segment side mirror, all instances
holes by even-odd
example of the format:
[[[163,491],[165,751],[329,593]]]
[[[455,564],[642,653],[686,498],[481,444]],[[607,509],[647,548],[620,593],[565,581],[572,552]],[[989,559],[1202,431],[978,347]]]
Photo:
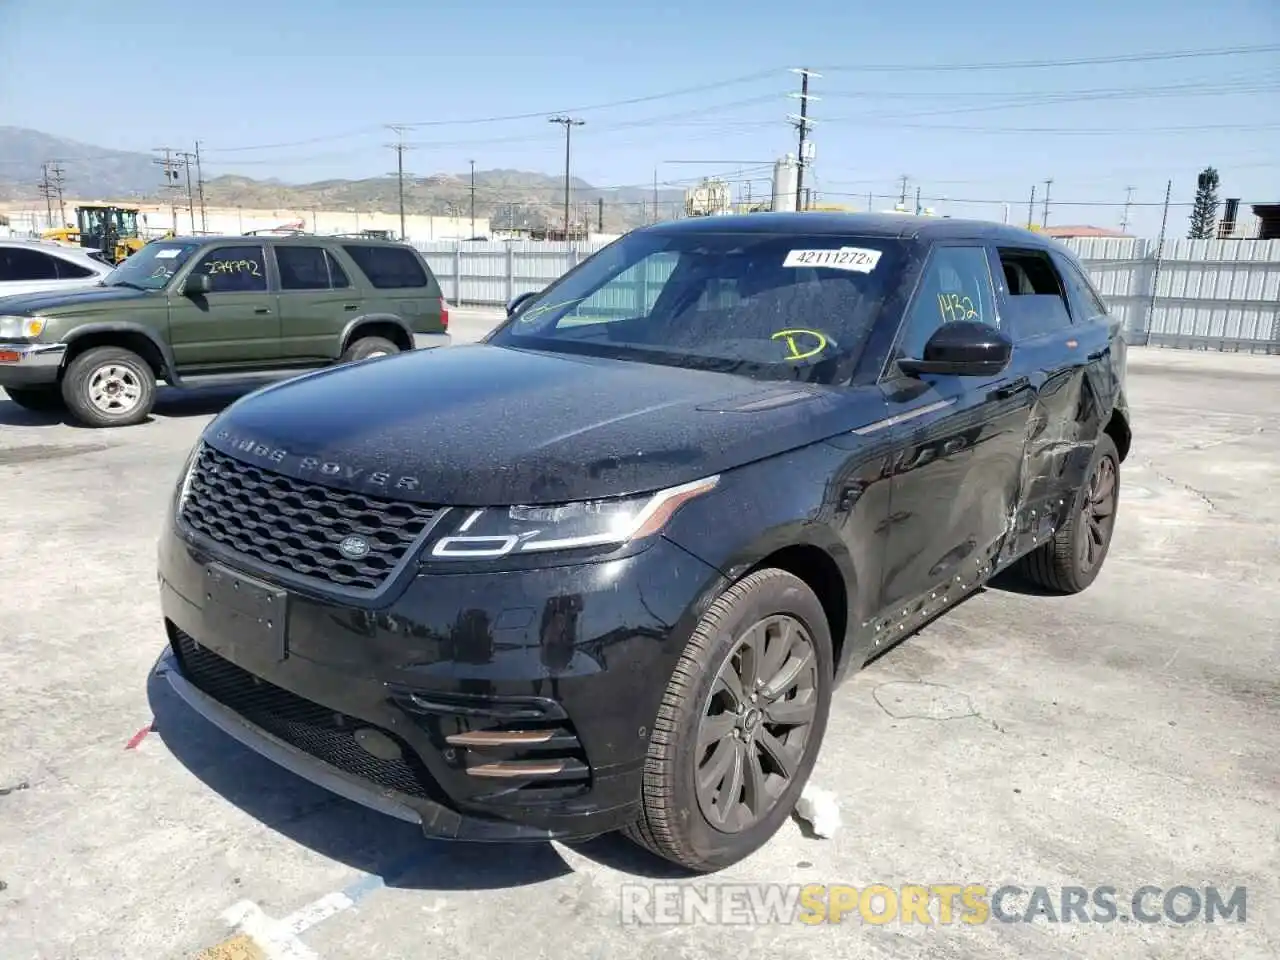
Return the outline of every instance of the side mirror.
[[[506,313],[508,317],[512,316],[527,302],[539,294],[536,292],[525,292],[514,297],[506,304]]]
[[[922,358],[905,358],[898,361],[899,368],[909,376],[928,374],[969,376],[995,376],[1008,366],[1012,351],[1012,343],[1004,332],[986,324],[970,321],[957,321],[944,324],[937,329],[924,346]]]
[[[193,273],[186,279],[183,291],[184,295],[189,296],[201,296],[206,295],[211,292],[212,288],[211,278],[207,274],[201,273]]]

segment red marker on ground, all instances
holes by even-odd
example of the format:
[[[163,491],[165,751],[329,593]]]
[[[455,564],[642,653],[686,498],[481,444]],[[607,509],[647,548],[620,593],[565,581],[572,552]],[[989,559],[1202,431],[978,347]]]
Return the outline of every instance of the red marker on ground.
[[[131,750],[136,748],[140,743],[152,730],[152,723],[148,723],[136,732],[125,745],[125,750]]]

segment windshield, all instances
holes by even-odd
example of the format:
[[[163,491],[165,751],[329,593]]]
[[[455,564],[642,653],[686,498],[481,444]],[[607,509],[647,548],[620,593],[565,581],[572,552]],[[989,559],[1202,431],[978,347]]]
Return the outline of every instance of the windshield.
[[[852,371],[904,258],[902,240],[883,238],[671,231],[633,233],[610,245],[527,304],[487,342],[501,345],[726,371],[766,379],[793,379],[829,384]]]
[[[106,286],[129,286],[146,290],[161,290],[177,271],[201,245],[194,242],[154,242],[145,246],[122,262],[103,281]]]

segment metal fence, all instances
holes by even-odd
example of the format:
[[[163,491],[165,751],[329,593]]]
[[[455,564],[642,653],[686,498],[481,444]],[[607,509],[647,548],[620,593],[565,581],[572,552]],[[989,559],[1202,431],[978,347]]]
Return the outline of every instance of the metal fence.
[[[1110,308],[1124,321],[1127,340],[1136,344],[1280,354],[1280,240],[1166,240],[1162,249],[1156,240],[1087,238],[1066,241],[1082,261]],[[525,241],[521,242],[440,242],[417,244],[442,284],[446,298],[457,304],[503,304],[517,294],[541,289],[606,244]],[[638,290],[657,277],[636,278]]]

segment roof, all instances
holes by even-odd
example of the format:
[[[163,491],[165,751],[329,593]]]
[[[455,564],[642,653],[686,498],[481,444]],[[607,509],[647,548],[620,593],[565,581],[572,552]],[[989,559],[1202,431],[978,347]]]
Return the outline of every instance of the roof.
[[[988,221],[922,217],[900,214],[844,213],[806,211],[740,214],[690,218],[653,225],[640,229],[655,232],[757,233],[790,234],[806,236],[857,236],[923,240],[974,239],[1001,241],[1043,247],[1054,243],[1049,238],[1026,229]]]
[[[38,250],[67,259],[94,265],[98,268],[109,271],[113,268],[97,259],[92,255],[97,251],[79,246],[72,246],[48,240],[20,238],[0,238],[0,246],[11,247],[19,247]]]
[[[259,233],[253,234],[200,235],[180,235],[172,237],[157,238],[151,243],[197,243],[201,244],[218,243],[252,244],[267,241],[279,244],[283,243],[324,241],[349,244],[353,243],[381,245],[406,246],[405,242],[373,238],[297,233]]]

